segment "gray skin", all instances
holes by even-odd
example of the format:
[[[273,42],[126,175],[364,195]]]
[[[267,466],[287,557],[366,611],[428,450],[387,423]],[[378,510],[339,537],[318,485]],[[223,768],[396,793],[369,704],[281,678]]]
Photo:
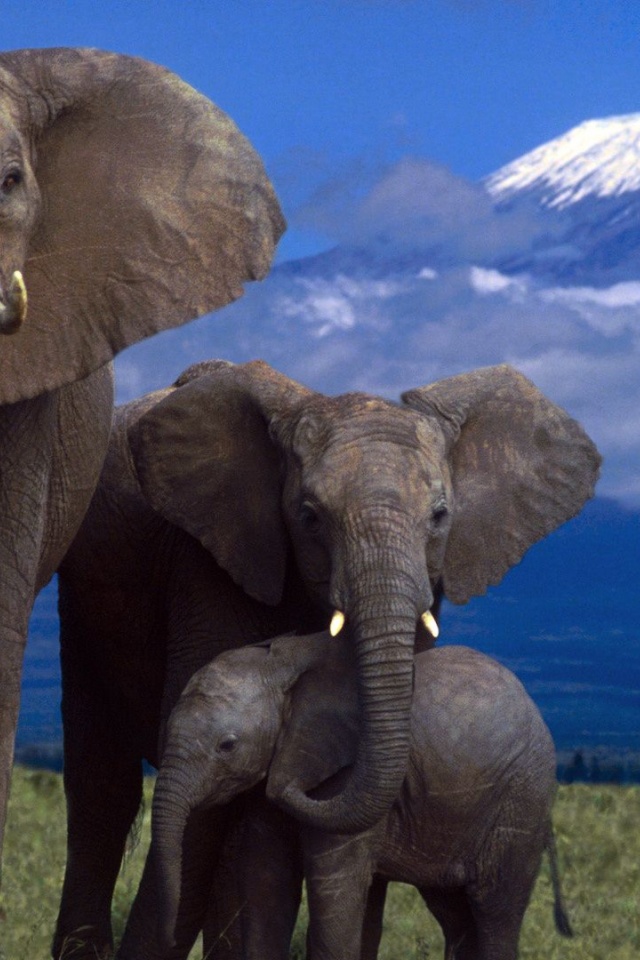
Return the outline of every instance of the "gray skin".
[[[28,620],[36,594],[56,570],[88,506],[106,451],[113,410],[111,357],[130,343],[224,305],[241,294],[241,283],[265,274],[282,227],[282,217],[258,156],[230,120],[210,102],[164,68],[134,58],[85,49],[19,50],[0,54],[0,588],[0,855],[3,839]]]
[[[141,797],[141,758],[159,765],[164,724],[190,676],[219,652],[289,631],[306,632],[326,628],[333,606],[345,611],[356,653],[362,711],[361,737],[353,772],[338,795],[323,801],[305,796],[294,781],[284,788],[282,801],[301,818],[335,830],[360,831],[386,813],[404,778],[408,753],[414,647],[431,643],[419,619],[424,611],[437,608],[442,593],[460,604],[499,580],[532,544],[578,511],[593,491],[600,457],[580,426],[513,369],[503,366],[479,370],[408,392],[400,405],[360,393],[328,398],[293,381],[259,361],[241,365],[209,360],[186,371],[174,386],[121,408],[117,413],[107,461],[90,510],[60,571],[60,590],[65,778],[69,809],[68,859],[55,949],[81,928],[90,946],[109,944],[111,895],[126,840]],[[138,943],[153,905],[153,865],[149,863],[125,938]],[[193,876],[193,889],[205,886],[204,878]]]
[[[556,787],[554,745],[537,708],[513,673],[481,653],[463,647],[441,647],[415,656],[415,689],[411,712],[409,765],[399,795],[385,818],[372,828],[348,837],[293,823],[255,801],[234,852],[243,869],[237,893],[242,907],[235,935],[239,956],[264,960],[286,960],[299,896],[300,876],[290,864],[303,859],[310,918],[307,944],[309,960],[358,960],[377,957],[386,883],[397,880],[415,885],[444,930],[446,960],[515,960],[522,921],[545,847],[552,855],[558,928],[571,934],[558,887],[550,814]],[[267,776],[267,795],[276,800],[293,777],[303,789],[333,793],[345,767],[355,760],[360,719],[353,652],[348,642],[325,635],[279,638],[269,646],[230,651],[196,673],[187,686],[171,716],[153,803],[152,855],[160,884],[160,957],[186,957],[199,918],[181,889],[183,837],[188,818],[201,807],[228,804]],[[205,927],[205,955],[228,956],[220,942],[218,925],[233,937],[233,918],[220,907],[218,919]],[[292,854],[292,831],[302,852]],[[173,945],[179,917],[179,950]]]

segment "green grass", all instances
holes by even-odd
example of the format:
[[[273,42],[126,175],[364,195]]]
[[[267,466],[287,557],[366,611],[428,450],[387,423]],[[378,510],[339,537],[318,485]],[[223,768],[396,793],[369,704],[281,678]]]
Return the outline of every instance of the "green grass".
[[[640,788],[577,784],[560,788],[554,812],[563,886],[576,936],[572,941],[557,936],[552,921],[552,896],[547,866],[543,867],[525,921],[521,942],[521,958],[531,960],[634,960],[640,956]],[[3,890],[0,900],[0,960],[45,960],[49,955],[49,945],[55,921],[64,865],[65,812],[61,778],[53,773],[15,769],[5,854]],[[413,888],[398,884],[392,885],[385,916],[385,931],[379,960],[431,960],[442,956],[442,939],[436,923],[430,918]],[[142,826],[142,841],[129,857],[119,879],[114,906],[114,928],[121,934],[127,913],[137,885],[148,840],[150,801],[149,795]],[[304,957],[304,941],[301,927],[296,934],[292,951],[294,957]]]

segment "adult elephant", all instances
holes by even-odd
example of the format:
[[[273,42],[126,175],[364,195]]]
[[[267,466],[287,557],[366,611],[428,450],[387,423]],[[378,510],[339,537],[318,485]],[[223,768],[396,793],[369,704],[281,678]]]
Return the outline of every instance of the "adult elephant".
[[[500,581],[531,545],[578,512],[592,494],[601,461],[598,452],[579,424],[544,396],[528,379],[507,365],[479,369],[405,392],[400,405],[361,392],[331,397],[309,390],[258,361],[239,366],[220,365],[174,390],[146,412],[129,431],[131,451],[144,496],[157,512],[198,539],[246,593],[266,604],[279,604],[290,554],[309,593],[329,609],[336,608],[333,625],[347,619],[356,645],[363,727],[353,774],[343,792],[330,800],[313,801],[292,785],[281,792],[280,802],[302,822],[339,831],[357,831],[377,821],[394,799],[404,776],[408,748],[414,645],[421,645],[431,609],[437,614],[441,594],[460,604]]]
[[[174,386],[119,409],[102,478],[86,518],[60,570],[65,781],[69,805],[69,854],[56,944],[81,927],[95,931],[95,942],[108,942],[111,892],[141,793],[141,757],[159,763],[163,725],[191,674],[222,650],[291,630],[312,631],[325,626],[334,607],[346,614],[356,647],[363,721],[354,771],[343,792],[328,800],[311,800],[292,785],[282,784],[279,796],[299,818],[336,830],[357,831],[378,820],[394,800],[406,770],[415,642],[429,646],[421,616],[437,606],[441,592],[460,604],[499,580],[528,547],[578,511],[592,492],[600,457],[581,427],[518,372],[506,366],[482,369],[410,391],[399,405],[364,393],[328,397],[300,385],[260,361],[237,365],[212,360],[188,369]]]
[[[263,276],[282,228],[282,216],[258,156],[227,116],[168,70],[139,59],[86,49],[41,49],[0,53],[0,334],[0,674],[0,850],[3,839],[27,626],[35,595],[55,571],[77,529],[95,487],[106,449],[112,416],[112,377],[108,362],[117,351],[146,336],[222,306],[241,294],[242,282]]]

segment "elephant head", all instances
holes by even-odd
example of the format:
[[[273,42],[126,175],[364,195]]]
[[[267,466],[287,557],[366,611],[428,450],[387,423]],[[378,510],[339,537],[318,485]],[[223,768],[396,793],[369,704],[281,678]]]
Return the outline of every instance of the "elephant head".
[[[276,799],[300,819],[337,831],[356,831],[378,820],[393,800],[404,776],[408,747],[414,645],[423,617],[441,591],[454,603],[463,603],[499,581],[531,545],[578,512],[592,492],[601,458],[581,427],[518,372],[507,366],[484,368],[407,392],[398,404],[360,393],[331,397],[309,390],[258,361],[243,365],[215,364],[187,376],[130,430],[130,445],[143,491],[155,509],[199,539],[238,583],[255,598],[274,605],[280,598],[289,549],[309,590],[346,616],[356,653],[362,729],[353,773],[340,795],[322,800],[308,798],[297,783],[279,784]]]
[[[259,158],[228,117],[176,76],[161,67],[136,58],[87,49],[19,50],[0,54],[0,333],[13,334],[3,340],[0,404],[26,399],[82,378],[109,361],[117,351],[144,337],[222,306],[240,295],[243,282],[264,276],[283,226],[280,210]]]
[[[353,661],[349,645],[324,634],[289,636],[223,653],[195,673],[183,691],[169,718],[164,751],[153,798],[151,851],[159,896],[158,911],[161,948],[169,953],[173,945],[180,905],[190,913],[190,891],[183,886],[183,844],[190,816],[197,809],[222,807],[266,777],[285,778],[295,769],[305,787],[314,787],[354,760],[358,723]]]

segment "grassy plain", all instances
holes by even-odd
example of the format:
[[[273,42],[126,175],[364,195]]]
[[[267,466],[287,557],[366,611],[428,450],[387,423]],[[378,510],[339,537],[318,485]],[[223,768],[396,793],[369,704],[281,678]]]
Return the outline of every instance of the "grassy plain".
[[[636,960],[640,954],[640,787],[575,784],[560,787],[555,810],[555,822],[564,892],[576,935],[572,941],[561,938],[555,931],[552,918],[552,896],[547,865],[543,866],[524,924],[520,953],[523,960]],[[3,891],[0,898],[0,960],[46,960],[55,919],[64,866],[65,813],[61,777],[52,773],[17,768],[14,775],[5,856]],[[379,960],[431,960],[442,956],[442,937],[413,888],[392,884],[385,917],[385,931]],[[140,843],[127,860],[118,882],[114,907],[114,928],[120,934],[139,878],[148,841],[151,781],[147,783],[148,795]],[[292,957],[304,957],[303,917],[292,946]]]

